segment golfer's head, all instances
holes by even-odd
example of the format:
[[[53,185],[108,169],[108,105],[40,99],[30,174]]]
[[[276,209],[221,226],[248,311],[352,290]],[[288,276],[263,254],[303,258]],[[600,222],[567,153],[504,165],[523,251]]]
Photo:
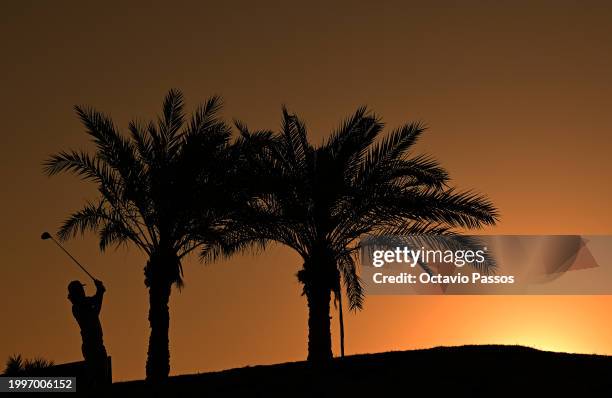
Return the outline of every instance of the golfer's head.
[[[84,298],[85,296],[85,292],[83,286],[83,285],[80,281],[74,280],[75,281],[71,281],[68,285],[68,299],[73,302],[78,301]]]

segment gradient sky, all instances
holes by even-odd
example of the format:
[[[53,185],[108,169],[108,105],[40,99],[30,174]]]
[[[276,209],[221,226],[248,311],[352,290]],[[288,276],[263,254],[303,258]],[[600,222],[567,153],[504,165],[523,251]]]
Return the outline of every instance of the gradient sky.
[[[0,6],[1,79],[0,106],[2,113],[0,232],[0,361],[15,353],[48,358],[60,363],[80,359],[80,337],[66,298],[66,283],[83,275],[51,244],[38,239],[43,230],[56,228],[69,213],[95,194],[94,188],[71,176],[43,177],[41,163],[50,153],[69,148],[91,148],[71,106],[86,103],[110,114],[123,129],[131,118],[149,119],[159,112],[162,98],[171,86],[184,90],[190,108],[214,93],[226,98],[225,117],[239,118],[255,128],[279,127],[282,102],[306,120],[313,140],[317,143],[359,105],[368,104],[392,127],[411,120],[422,120],[431,127],[416,149],[433,155],[448,169],[456,185],[486,193],[502,211],[501,223],[486,233],[533,234],[612,234],[612,163],[609,156],[612,149],[612,7],[609,2],[519,2],[504,6],[487,2],[412,4],[408,2],[329,3],[246,2],[140,3],[27,2],[5,1]],[[301,263],[297,255],[279,246],[259,256],[242,256],[206,267],[191,259],[185,264],[186,288],[171,297],[171,351],[172,375],[305,359],[306,353],[306,303],[295,275]],[[485,297],[369,297],[362,312],[346,316],[346,348],[348,354],[472,343],[518,343],[552,350],[612,354],[611,297]],[[145,259],[133,249],[100,254],[94,236],[68,242],[66,247],[109,287],[101,318],[116,380],[143,378],[148,333],[147,296],[142,273]],[[337,353],[336,312],[332,313],[334,349]]]

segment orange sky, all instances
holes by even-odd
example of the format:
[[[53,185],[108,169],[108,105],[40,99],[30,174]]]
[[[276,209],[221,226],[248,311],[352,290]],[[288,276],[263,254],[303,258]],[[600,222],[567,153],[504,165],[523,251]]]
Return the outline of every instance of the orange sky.
[[[164,3],[86,5],[82,2],[38,2],[39,6],[2,2],[0,11],[2,142],[0,176],[4,186],[1,198],[0,360],[12,353],[40,355],[60,363],[80,359],[80,337],[66,298],[66,282],[82,275],[55,247],[38,239],[42,230],[56,228],[64,217],[96,192],[71,176],[44,178],[40,164],[48,154],[67,148],[89,148],[86,137],[71,109],[74,104],[90,104],[112,115],[121,128],[133,117],[150,118],[159,110],[163,96],[170,87],[182,88],[190,106],[217,92],[226,98],[225,116],[240,118],[253,127],[278,127],[282,102],[305,118],[314,140],[318,142],[360,104],[368,104],[392,126],[418,118],[431,127],[416,149],[434,155],[449,170],[457,186],[485,192],[501,210],[502,221],[486,233],[547,234],[612,234],[611,188],[612,71],[612,7],[607,3],[550,2],[527,6],[500,6],[485,2],[465,2],[463,6],[371,2],[366,6],[338,3],[303,6],[261,2],[168,5]],[[193,258],[185,265],[187,288],[171,297],[171,358],[173,374],[304,359],[306,355],[306,304],[294,275],[301,263],[297,255],[279,246],[257,257],[239,256],[230,261],[202,267]],[[368,297],[364,312],[347,316],[347,354],[471,343],[516,343],[556,350],[612,354],[612,297],[390,297]],[[109,286],[102,317],[107,349],[113,357],[114,379],[143,378],[148,331],[147,296],[142,273],[144,260],[134,249],[100,254],[94,238],[69,241],[67,248]],[[334,328],[334,352],[338,336]]]

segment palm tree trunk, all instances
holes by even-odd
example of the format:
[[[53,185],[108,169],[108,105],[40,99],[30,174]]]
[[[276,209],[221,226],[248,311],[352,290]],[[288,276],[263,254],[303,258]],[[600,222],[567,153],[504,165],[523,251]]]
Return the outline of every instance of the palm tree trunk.
[[[159,382],[167,379],[170,370],[169,345],[169,302],[172,285],[176,278],[172,275],[176,268],[173,263],[179,261],[175,254],[168,250],[159,249],[158,252],[153,253],[145,268],[145,284],[149,290],[149,313],[148,317],[151,331],[150,332],[146,366],[146,380],[152,382]]]
[[[321,284],[316,282],[307,288],[306,293],[309,311],[308,326],[308,361],[315,362],[322,362],[332,360],[330,321],[329,313],[330,309],[331,289]]]
[[[153,283],[149,288],[149,321],[151,330],[148,348],[146,368],[146,380],[155,382],[164,380],[168,377],[170,368],[169,357],[169,301],[171,290],[171,284],[161,280],[159,283]]]

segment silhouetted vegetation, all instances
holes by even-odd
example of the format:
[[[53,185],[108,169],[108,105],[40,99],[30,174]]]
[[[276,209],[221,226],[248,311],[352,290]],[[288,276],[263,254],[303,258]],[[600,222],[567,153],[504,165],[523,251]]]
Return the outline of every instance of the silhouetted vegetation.
[[[487,198],[470,191],[459,191],[450,187],[448,174],[433,158],[412,154],[411,149],[425,129],[420,123],[409,123],[382,137],[383,124],[379,118],[361,107],[339,127],[323,144],[316,146],[310,143],[305,124],[295,115],[283,108],[281,131],[276,134],[265,131],[250,132],[244,124],[236,123],[246,144],[251,143],[256,150],[247,151],[250,172],[260,193],[259,201],[243,219],[252,226],[245,236],[283,243],[300,254],[304,262],[297,276],[308,302],[308,360],[323,361],[332,359],[330,325],[330,302],[332,293],[341,307],[341,283],[343,283],[351,310],[362,309],[364,293],[357,269],[357,257],[361,238],[366,235],[412,235],[417,234],[454,235],[461,231],[496,224],[497,210]]]
[[[20,354],[9,356],[3,375],[6,376],[18,377],[29,376],[34,376],[39,374],[46,369],[54,366],[54,362],[40,357],[29,359],[24,359]]]
[[[218,116],[221,106],[220,97],[213,97],[197,108],[189,120],[185,120],[183,95],[178,91],[172,89],[164,100],[162,113],[155,122],[141,123],[135,120],[129,123],[130,138],[122,136],[109,117],[89,107],[75,106],[76,112],[96,147],[96,151],[93,155],[82,151],[64,151],[52,156],[44,165],[47,175],[69,172],[97,185],[99,193],[98,197],[70,216],[60,228],[58,235],[62,240],[90,231],[98,232],[100,249],[104,250],[112,245],[135,245],[149,258],[144,268],[145,284],[149,291],[149,320],[151,329],[146,368],[148,380],[162,380],[169,374],[169,301],[172,285],[183,286],[182,259],[192,251],[216,244],[227,231],[232,214],[247,201],[234,184],[236,170],[230,138],[230,129]]]
[[[448,173],[431,157],[412,154],[411,149],[426,128],[418,123],[409,123],[382,137],[383,122],[365,108],[358,109],[321,145],[311,145],[304,122],[283,108],[281,132],[276,133],[266,130],[251,132],[243,123],[235,122],[241,135],[232,143],[230,127],[218,116],[222,101],[216,96],[198,107],[189,120],[185,120],[183,95],[172,89],[164,100],[161,116],[149,123],[129,122],[129,137],[121,135],[109,117],[91,108],[78,106],[74,108],[97,150],[92,154],[81,151],[64,151],[50,157],[44,165],[47,175],[69,172],[97,185],[98,197],[67,218],[59,230],[58,237],[63,240],[91,231],[97,232],[101,251],[111,246],[134,245],[146,255],[145,284],[149,292],[149,320],[151,329],[146,366],[147,380],[158,381],[167,378],[170,369],[169,352],[169,302],[172,286],[183,287],[182,258],[198,249],[202,260],[209,261],[255,246],[264,247],[269,242],[279,242],[297,251],[304,261],[297,275],[308,304],[308,360],[322,362],[331,360],[330,305],[332,294],[339,309],[343,353],[342,284],[346,293],[350,311],[363,308],[364,293],[357,269],[360,241],[365,236],[421,234],[455,235],[464,230],[495,224],[498,211],[488,199],[470,191],[458,191],[448,185]]]

